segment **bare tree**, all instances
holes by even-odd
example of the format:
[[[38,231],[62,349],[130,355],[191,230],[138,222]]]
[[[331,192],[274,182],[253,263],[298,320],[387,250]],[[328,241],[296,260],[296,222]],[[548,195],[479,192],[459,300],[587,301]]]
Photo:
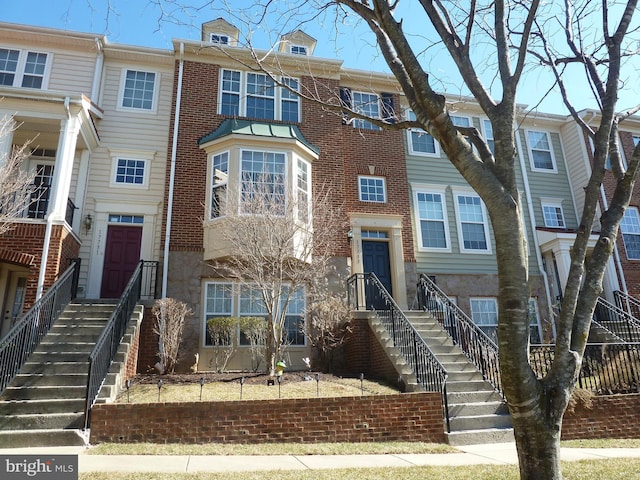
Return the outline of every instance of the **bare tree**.
[[[343,226],[345,220],[340,210],[336,210],[328,192],[315,194],[312,202],[304,196],[295,195],[269,173],[253,179],[244,178],[240,192],[229,191],[225,201],[217,202],[214,208],[221,208],[220,242],[227,245],[229,255],[214,264],[214,268],[225,277],[235,279],[261,307],[267,322],[265,349],[266,366],[271,374],[275,373],[276,362],[282,360],[288,343],[286,325],[289,308],[299,305],[301,297],[313,299],[326,294],[329,288],[328,279],[332,274],[331,260],[335,245],[335,231]]]
[[[175,367],[180,358],[180,348],[186,319],[193,314],[186,304],[175,299],[171,298],[164,298],[156,301],[153,308],[153,314],[155,319],[153,331],[159,338],[159,361],[155,368],[162,374],[167,373],[174,373]]]
[[[23,168],[23,162],[29,153],[29,142],[19,146],[13,146],[9,153],[0,155],[0,236],[12,229],[17,218],[21,218],[32,200],[34,172],[30,172]],[[5,118],[0,120],[0,142],[10,137],[14,129],[13,124]]]
[[[369,28],[381,55],[397,80],[399,90],[415,115],[415,120],[402,120],[398,114],[372,119],[340,99],[338,91],[327,92],[321,81],[299,94],[309,101],[324,103],[326,109],[389,129],[420,128],[430,133],[465,180],[479,194],[487,208],[495,236],[499,282],[499,342],[501,378],[513,421],[522,479],[561,479],[559,444],[563,416],[579,371],[592,315],[601,290],[604,271],[614,245],[619,223],[628,202],[637,176],[640,157],[638,147],[624,170],[615,143],[617,124],[623,118],[616,112],[625,42],[636,27],[631,24],[638,2],[629,0],[609,9],[609,2],[589,2],[585,0],[566,0],[562,6],[533,0],[529,2],[433,0],[410,1],[364,0],[338,0],[306,2],[255,2],[248,11],[233,9],[227,13],[237,21],[246,21],[248,47],[259,24],[251,21],[279,18],[297,22],[293,28],[318,17],[333,14],[337,26],[356,18]],[[529,363],[529,267],[522,199],[517,186],[516,135],[519,120],[516,96],[531,59],[553,68],[568,108],[595,145],[592,174],[585,188],[586,196],[580,227],[571,255],[571,269],[562,302],[553,367],[544,378],[537,378]],[[430,68],[430,58],[440,59],[443,51],[452,59],[453,71],[490,121],[493,133],[493,148],[476,128],[455,126],[450,116],[446,97],[435,89],[448,81]],[[580,81],[591,86],[600,112],[598,130],[588,128],[571,105],[562,81],[565,66],[578,64],[588,77]],[[602,216],[598,242],[587,259],[587,243],[592,234],[606,158],[611,154],[616,181],[615,193]],[[275,54],[255,51],[252,61],[276,82],[285,73]],[[405,31],[403,16],[423,17],[422,31]],[[271,292],[277,292],[273,284],[265,283],[265,302],[275,306]],[[564,40],[569,47],[560,52],[550,46]],[[286,31],[284,27],[270,25],[276,33]],[[429,56],[437,50],[438,58]]]

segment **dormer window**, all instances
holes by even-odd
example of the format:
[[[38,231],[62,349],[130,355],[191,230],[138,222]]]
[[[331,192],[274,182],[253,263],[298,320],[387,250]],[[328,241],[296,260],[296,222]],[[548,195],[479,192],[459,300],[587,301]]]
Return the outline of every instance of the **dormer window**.
[[[210,35],[210,42],[214,44],[227,45],[229,44],[229,37],[230,36],[222,34],[212,33]]]
[[[302,55],[304,56],[308,55],[308,51],[306,46],[298,45],[291,45],[290,52],[291,54]]]

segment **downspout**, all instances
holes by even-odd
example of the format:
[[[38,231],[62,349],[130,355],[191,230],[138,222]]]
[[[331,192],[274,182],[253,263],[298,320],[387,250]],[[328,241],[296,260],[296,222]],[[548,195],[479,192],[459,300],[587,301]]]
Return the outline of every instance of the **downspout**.
[[[529,218],[532,231],[532,235],[536,257],[543,280],[546,295],[547,307],[550,316],[553,311],[553,307],[551,297],[548,276],[545,270],[541,253],[535,229],[535,225],[536,225],[531,193],[529,183],[526,167],[524,163],[522,144],[519,130],[516,130],[516,141],[518,153],[518,157],[523,178],[524,189],[527,202]],[[550,318],[554,339],[556,335],[555,322]]]
[[[47,267],[50,245],[53,222],[53,217],[49,211],[46,218],[45,236],[44,237],[38,281],[36,292],[36,300],[38,300],[42,297],[43,293]],[[65,96],[64,107],[67,114],[67,121],[61,139],[66,138],[66,134],[71,116],[69,106],[70,98]]]
[[[178,81],[176,89],[176,102],[173,131],[172,148],[169,187],[167,206],[167,217],[165,233],[163,270],[162,277],[162,281],[161,298],[166,298],[169,254],[170,239],[172,219],[172,207],[174,194],[176,162],[180,112],[184,58],[184,45],[181,41],[179,51],[180,55],[180,59],[178,77]]]
[[[92,85],[91,94],[91,100],[98,106],[100,99],[100,87],[102,80],[102,75],[104,59],[104,53],[102,40],[96,37],[95,41],[97,52],[94,74]]]

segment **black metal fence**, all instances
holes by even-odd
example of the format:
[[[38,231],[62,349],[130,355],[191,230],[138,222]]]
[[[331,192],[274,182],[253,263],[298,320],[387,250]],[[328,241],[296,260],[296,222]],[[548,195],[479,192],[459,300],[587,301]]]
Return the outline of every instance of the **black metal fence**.
[[[495,389],[503,395],[499,367],[499,359],[498,348],[494,341],[483,331],[454,303],[447,297],[427,275],[421,274],[417,286],[418,305],[421,310],[430,311],[448,333],[455,344],[459,346],[472,363],[476,366],[486,380],[490,382]]]
[[[135,306],[142,297],[149,297],[157,292],[157,276],[158,262],[150,262],[140,261],[121,297],[89,357],[88,377],[87,381],[85,415],[85,429],[89,426],[91,409],[95,403],[101,388],[107,376],[111,364],[126,330]],[[143,296],[143,285],[145,288]]]
[[[381,322],[393,340],[394,345],[401,353],[414,372],[418,383],[427,391],[438,391],[442,394],[444,414],[447,424],[447,431],[450,431],[448,405],[446,388],[447,372],[434,354],[378,279],[374,273],[354,274],[347,280],[349,307],[354,310],[372,310]]]
[[[589,389],[600,395],[606,395],[622,393],[640,393],[639,381],[640,377],[640,343],[609,343],[607,344],[587,344],[585,351],[577,384],[579,388]],[[530,363],[537,376],[541,379],[549,370],[553,362],[554,354],[554,345],[531,345],[530,350]]]
[[[80,259],[73,259],[71,265],[48,290],[18,321],[0,341],[0,394],[6,389],[22,367],[31,353],[36,349],[42,339],[49,331],[64,309],[77,294],[77,277],[80,266]]]

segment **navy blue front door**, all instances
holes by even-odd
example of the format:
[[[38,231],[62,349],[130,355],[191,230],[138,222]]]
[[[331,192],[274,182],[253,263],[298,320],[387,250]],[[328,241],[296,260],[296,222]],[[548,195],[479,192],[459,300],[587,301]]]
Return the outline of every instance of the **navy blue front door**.
[[[389,245],[387,242],[373,241],[362,241],[363,257],[363,268],[365,273],[373,272],[392,296],[392,288],[389,253]],[[384,302],[381,296],[367,292],[367,307],[379,309],[384,308]]]

